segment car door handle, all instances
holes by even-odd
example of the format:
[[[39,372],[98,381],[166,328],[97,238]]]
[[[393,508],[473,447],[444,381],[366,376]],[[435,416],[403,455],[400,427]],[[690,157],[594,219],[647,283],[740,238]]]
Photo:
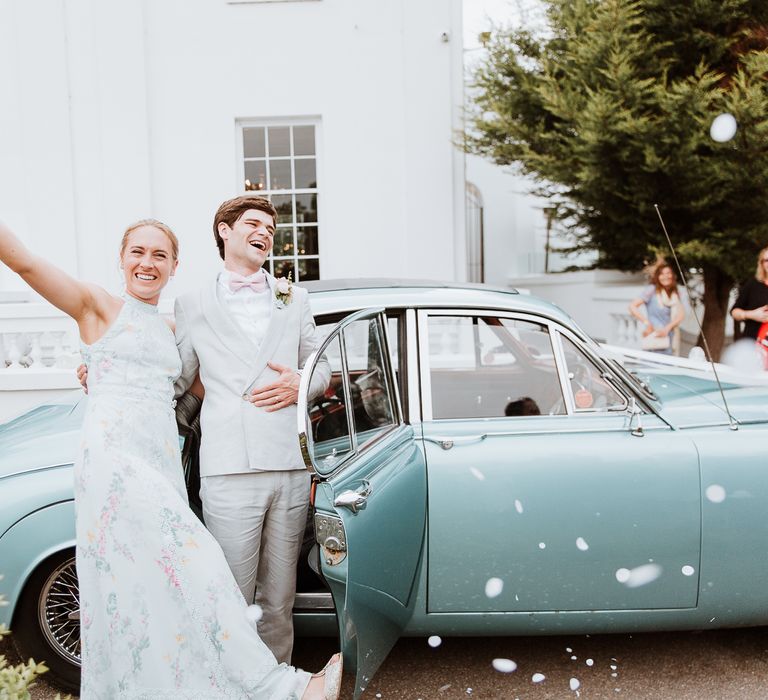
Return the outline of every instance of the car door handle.
[[[354,514],[366,507],[368,497],[372,491],[371,486],[369,481],[363,480],[362,484],[355,490],[347,490],[338,495],[334,501],[334,506],[348,508]]]
[[[438,444],[443,450],[449,450],[455,445],[459,446],[479,442],[484,440],[489,436],[486,434],[479,434],[477,435],[455,436],[451,437],[429,436],[425,436],[424,440]]]

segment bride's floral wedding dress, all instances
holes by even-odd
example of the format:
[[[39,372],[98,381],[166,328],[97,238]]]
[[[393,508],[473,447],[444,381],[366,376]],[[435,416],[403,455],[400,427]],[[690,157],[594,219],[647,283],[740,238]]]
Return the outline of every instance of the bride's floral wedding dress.
[[[82,351],[88,368],[88,403],[80,455],[75,471],[78,576],[80,583],[82,643],[82,700],[259,698],[300,699],[310,679],[309,674],[277,662],[257,634],[253,619],[216,541],[188,507],[173,408],[173,385],[181,366],[172,332],[153,306],[128,297],[118,317],[103,337]]]

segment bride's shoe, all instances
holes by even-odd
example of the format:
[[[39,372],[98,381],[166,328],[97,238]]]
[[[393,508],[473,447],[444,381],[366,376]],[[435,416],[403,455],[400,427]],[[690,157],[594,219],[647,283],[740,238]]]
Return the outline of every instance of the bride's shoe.
[[[314,678],[324,678],[323,696],[325,700],[338,700],[340,695],[343,666],[343,658],[340,653],[336,653],[331,658],[323,669],[319,672],[311,676]]]

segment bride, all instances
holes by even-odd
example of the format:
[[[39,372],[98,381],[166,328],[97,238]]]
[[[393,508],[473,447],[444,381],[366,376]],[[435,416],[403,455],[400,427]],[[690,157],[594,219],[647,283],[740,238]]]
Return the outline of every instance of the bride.
[[[256,633],[255,624],[218,544],[188,507],[173,408],[173,384],[182,367],[171,328],[157,313],[159,295],[178,266],[178,241],[169,227],[155,220],[143,220],[126,229],[120,245],[120,261],[125,281],[125,295],[119,299],[98,286],[77,281],[47,261],[31,253],[6,225],[0,224],[0,259],[42,296],[77,321],[84,359],[89,368],[89,397],[78,460],[75,467],[76,559],[80,588],[82,640],[82,700],[100,700],[252,698],[326,700],[339,697],[342,666],[341,655],[335,654],[321,672],[313,675],[278,662]]]

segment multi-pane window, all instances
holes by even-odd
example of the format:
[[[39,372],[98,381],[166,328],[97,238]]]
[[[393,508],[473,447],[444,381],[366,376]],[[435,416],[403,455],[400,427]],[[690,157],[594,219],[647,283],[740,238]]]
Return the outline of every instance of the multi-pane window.
[[[270,198],[279,213],[273,251],[268,263],[270,271],[277,277],[287,277],[290,271],[293,281],[319,280],[318,206],[316,132],[314,124],[243,125],[242,129],[243,161],[243,188],[246,193],[258,194]]]

